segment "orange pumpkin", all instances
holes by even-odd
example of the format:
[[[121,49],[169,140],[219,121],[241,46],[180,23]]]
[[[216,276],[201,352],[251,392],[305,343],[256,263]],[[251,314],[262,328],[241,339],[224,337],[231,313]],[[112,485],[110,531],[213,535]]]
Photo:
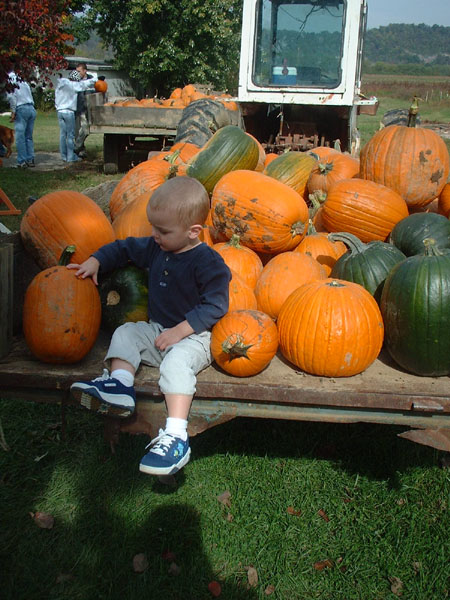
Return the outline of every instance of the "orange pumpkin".
[[[264,166],[266,167],[275,159],[279,156],[278,154],[274,153],[267,153],[265,159],[265,164]]]
[[[176,175],[177,171],[177,166],[168,161],[162,160],[147,160],[132,168],[119,182],[112,193],[109,204],[109,209],[112,221],[114,220],[121,210],[135,199],[145,193],[150,193],[167,180]]]
[[[447,181],[450,169],[450,163],[449,154],[445,143],[441,137],[430,129],[394,125],[390,125],[376,132],[372,138],[363,147],[360,154],[360,177],[387,186],[402,196],[408,205],[424,205],[430,202],[439,195]]]
[[[346,252],[347,248],[343,242],[333,242],[329,240],[326,232],[317,232],[315,227],[311,220],[307,235],[293,251],[296,252],[309,254],[313,258],[323,267],[327,276],[329,276],[334,265],[338,258]]]
[[[314,165],[309,175],[307,183],[307,190],[309,195],[318,190],[320,190],[326,193],[331,186],[338,181],[351,178],[355,176],[359,173],[359,161],[347,154],[336,153],[322,159],[318,163]]]
[[[258,279],[263,269],[263,266],[260,257],[251,249],[241,245],[238,235],[233,235],[229,241],[216,244],[213,247],[222,257],[229,268],[238,274],[251,289],[255,288]]]
[[[211,338],[211,353],[217,364],[228,373],[241,377],[255,375],[264,369],[270,362],[277,351],[278,343],[277,327],[269,316],[259,311],[251,310],[239,310],[229,312],[213,326]]]
[[[181,98],[182,90],[181,88],[176,88],[171,92],[170,97],[171,98],[175,99],[179,99]]]
[[[264,312],[274,319],[277,319],[281,308],[284,302],[292,292],[300,286],[314,280],[326,278],[326,273],[323,267],[313,258],[307,254],[303,254],[294,252],[286,252],[274,256],[264,267],[255,287],[255,293],[258,309]]]
[[[450,183],[446,183],[441,192],[438,198],[438,212],[443,215],[449,218],[450,214]]]
[[[230,269],[232,276],[229,285],[229,305],[228,312],[236,310],[242,310],[246,309],[253,310],[257,310],[257,301],[253,290],[237,273]]]
[[[258,252],[277,253],[290,250],[296,247],[306,234],[308,215],[308,210],[305,202],[301,196],[291,188],[278,180],[258,172],[246,170],[236,170],[228,173],[222,177],[214,187],[211,206],[213,222],[216,229],[229,237],[234,233],[239,235],[241,243]]]
[[[107,82],[103,80],[97,80],[94,85],[95,92],[106,93],[108,86]]]
[[[115,236],[111,223],[98,205],[88,197],[78,192],[62,190],[46,194],[29,206],[20,224],[21,237],[25,247],[37,263],[42,269],[56,265],[64,249],[69,245],[76,245],[76,250],[71,262],[82,263],[101,246],[114,241]]]
[[[26,342],[34,356],[45,363],[66,364],[77,362],[87,354],[95,343],[99,331],[101,319],[101,305],[99,293],[91,278],[82,279],[76,277],[74,272],[65,266],[75,248],[73,246],[66,248],[61,257],[60,264],[46,269],[37,274],[28,287],[25,296],[23,310],[23,329]]]
[[[312,154],[320,160],[321,159],[329,158],[332,155],[341,154],[341,152],[340,151],[328,146],[317,146],[307,152],[310,154]]]
[[[123,210],[117,215],[112,224],[115,234],[117,239],[125,239],[128,237],[146,237],[152,235],[152,225],[149,223],[146,210],[151,193],[146,192],[125,206]]]
[[[383,322],[379,307],[370,293],[358,284],[336,279],[326,279],[303,285],[293,292],[283,305],[278,318],[280,349],[284,357],[302,370],[315,375],[333,377],[352,376],[365,370],[377,357],[382,347],[384,331]]]
[[[327,230],[331,232],[343,231],[352,233],[365,242],[376,240],[384,241],[396,224],[401,220],[409,215],[406,203],[398,193],[387,187],[367,180],[357,179],[347,179],[335,183],[330,189],[323,207],[322,219]]]

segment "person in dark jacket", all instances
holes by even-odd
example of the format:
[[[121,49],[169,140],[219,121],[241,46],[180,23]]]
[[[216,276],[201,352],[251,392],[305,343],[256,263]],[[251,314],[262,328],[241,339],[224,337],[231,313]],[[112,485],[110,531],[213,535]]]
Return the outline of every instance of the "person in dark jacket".
[[[86,158],[86,154],[85,141],[89,133],[86,93],[90,92],[83,91],[78,93],[77,100],[77,106],[75,116],[75,144],[74,149],[76,154],[81,158]],[[76,71],[80,74],[80,81],[83,81],[93,79],[92,75],[88,74],[87,70],[87,66],[85,62],[79,62],[76,67]]]
[[[180,176],[169,180],[156,189],[151,196],[147,208],[147,216],[153,228],[153,237],[119,239],[102,247],[83,263],[68,265],[79,278],[91,277],[97,285],[97,273],[125,266],[131,261],[137,266],[148,269],[149,296],[148,305],[149,322],[125,323],[114,332],[105,360],[110,364],[111,374],[105,368],[103,376],[92,381],[76,382],[71,386],[71,394],[87,408],[100,413],[126,417],[133,413],[135,406],[134,375],[141,362],[153,366],[159,366],[160,372],[159,386],[165,397],[168,414],[165,430],[160,430],[158,436],[150,442],[148,452],[140,461],[140,470],[146,474],[169,475],[179,471],[190,459],[190,450],[187,432],[187,420],[196,387],[196,374],[212,362],[210,349],[211,327],[228,311],[230,271],[219,254],[200,240],[199,236],[209,211],[209,197],[203,185],[192,177]]]

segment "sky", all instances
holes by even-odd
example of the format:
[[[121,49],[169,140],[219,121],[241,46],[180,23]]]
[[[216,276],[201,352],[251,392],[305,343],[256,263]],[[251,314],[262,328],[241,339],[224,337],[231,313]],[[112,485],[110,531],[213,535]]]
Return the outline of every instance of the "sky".
[[[391,23],[395,23],[418,24],[423,23],[427,25],[436,25],[450,26],[450,0],[368,0],[368,28],[372,28],[389,25]]]

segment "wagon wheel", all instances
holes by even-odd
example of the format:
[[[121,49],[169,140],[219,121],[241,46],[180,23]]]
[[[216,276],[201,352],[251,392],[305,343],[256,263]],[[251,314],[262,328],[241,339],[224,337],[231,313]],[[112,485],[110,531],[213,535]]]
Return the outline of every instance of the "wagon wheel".
[[[201,99],[191,103],[184,109],[178,125],[176,137],[173,143],[184,142],[189,142],[201,147],[207,142],[218,129],[231,124],[230,112],[220,102],[210,99]]]

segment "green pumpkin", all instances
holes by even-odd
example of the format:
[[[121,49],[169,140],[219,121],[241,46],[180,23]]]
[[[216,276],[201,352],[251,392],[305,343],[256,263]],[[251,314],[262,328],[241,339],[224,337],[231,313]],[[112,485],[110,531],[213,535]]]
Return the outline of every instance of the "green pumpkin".
[[[425,254],[411,256],[394,267],[385,282],[381,298],[380,307],[385,326],[385,345],[392,358],[405,370],[421,376],[442,376],[450,374],[450,255],[444,253],[436,247],[434,240],[425,240]]]
[[[318,162],[314,156],[306,152],[294,151],[290,151],[280,155],[268,164],[264,171],[265,174],[278,180],[292,188],[303,196],[305,195],[306,185],[311,171]]]
[[[335,233],[328,236],[331,241],[342,241],[348,246],[348,251],[336,261],[331,272],[330,277],[347,280],[361,285],[374,296],[375,300],[379,303],[385,280],[392,268],[399,262],[407,258],[399,249],[392,245],[381,241],[375,241],[364,243],[351,233]]]
[[[148,321],[148,276],[146,270],[131,265],[126,267],[117,269],[104,275],[99,283],[99,290],[102,307],[102,327],[111,332],[121,325],[127,322]]]
[[[189,161],[186,174],[196,179],[202,183],[210,195],[214,187],[221,177],[229,172],[237,170],[254,170],[258,163],[259,155],[258,143],[237,126],[229,125],[220,129],[211,137],[203,148]]]
[[[442,215],[434,213],[415,213],[398,222],[393,229],[390,235],[390,241],[407,256],[423,253],[423,243],[426,238],[433,238],[437,247],[442,248],[450,248],[450,221]]]

